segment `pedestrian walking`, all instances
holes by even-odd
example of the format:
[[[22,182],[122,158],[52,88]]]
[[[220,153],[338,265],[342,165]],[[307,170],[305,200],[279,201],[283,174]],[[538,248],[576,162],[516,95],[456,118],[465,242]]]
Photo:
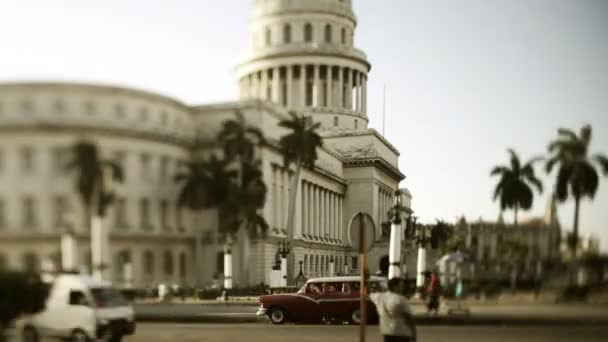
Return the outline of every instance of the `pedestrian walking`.
[[[440,303],[441,285],[439,276],[437,272],[433,270],[427,292],[428,297],[427,302],[427,309],[428,314],[434,313],[435,315],[439,315],[438,314]]]
[[[389,279],[387,292],[375,292],[370,294],[370,299],[376,306],[380,321],[380,332],[384,337],[384,342],[406,342],[415,341],[417,337],[416,329],[411,311],[406,297],[401,294],[402,292],[400,288],[401,281],[397,278]]]

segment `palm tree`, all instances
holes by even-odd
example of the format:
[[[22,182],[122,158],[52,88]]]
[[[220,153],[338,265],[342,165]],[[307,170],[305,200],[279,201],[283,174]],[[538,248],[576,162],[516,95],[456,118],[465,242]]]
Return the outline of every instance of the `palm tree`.
[[[514,209],[514,224],[517,228],[518,222],[518,209],[530,210],[533,202],[533,192],[529,184],[533,185],[537,189],[539,193],[542,193],[543,187],[541,182],[535,175],[533,164],[542,158],[533,158],[522,166],[519,157],[512,149],[507,149],[511,157],[510,166],[495,166],[491,172],[491,176],[499,175],[500,179],[495,189],[493,198],[495,200],[499,199],[501,210],[510,209]]]
[[[242,163],[249,163],[254,162],[256,148],[263,146],[266,143],[262,132],[257,128],[246,124],[244,117],[241,112],[236,112],[236,120],[228,120],[224,122],[221,130],[218,134],[217,139],[221,145],[223,150],[225,159],[236,163],[239,174],[237,178],[238,183],[242,183],[242,176],[240,171],[242,168]]]
[[[96,145],[88,141],[80,141],[71,146],[72,157],[66,166],[66,170],[76,172],[76,186],[90,223],[93,274],[100,279],[105,278],[104,270],[108,267],[107,263],[108,233],[102,229],[102,221],[115,197],[115,191],[111,188],[114,183],[123,183],[123,172],[121,166],[112,161],[101,159]]]
[[[177,203],[179,208],[185,208],[195,211],[200,211],[211,208],[220,208],[226,200],[231,189],[235,181],[236,173],[227,169],[228,163],[225,159],[220,159],[213,154],[208,160],[202,161],[194,161],[186,163],[184,170],[175,176],[175,181],[182,184],[178,197]],[[195,253],[197,262],[200,262],[201,254],[201,247],[198,238],[195,245]],[[219,222],[219,209],[214,211],[218,218],[215,222]],[[197,283],[200,283],[201,279],[197,279]]]
[[[317,160],[317,148],[322,147],[322,139],[317,131],[320,127],[320,123],[313,123],[311,118],[299,115],[292,111],[289,113],[290,119],[281,120],[278,125],[289,130],[289,132],[281,137],[279,143],[284,162],[284,166],[288,169],[292,162],[295,166],[295,174],[292,181],[287,220],[287,240],[291,245],[294,235],[295,207],[298,190],[298,186],[300,182],[300,176],[302,168],[313,169],[315,161]],[[294,274],[295,260],[292,252],[288,259],[288,279],[292,281]]]
[[[211,181],[209,185],[211,190],[215,187],[223,194],[222,198],[216,198],[211,201],[218,208],[218,232],[224,241],[225,257],[224,267],[225,283],[225,288],[231,288],[232,261],[231,246],[238,232],[243,225],[252,236],[259,232],[265,234],[268,225],[259,212],[264,207],[266,196],[266,189],[260,169],[260,164],[256,156],[256,149],[264,145],[265,141],[262,133],[258,128],[247,125],[242,114],[237,111],[235,120],[228,120],[224,122],[220,131],[217,136],[217,140],[221,145],[224,156],[225,170],[232,169],[234,176],[230,177],[223,185],[215,184],[216,180]],[[248,243],[247,239],[243,243]]]
[[[592,134],[592,129],[590,125],[586,125],[581,128],[579,137],[572,130],[560,128],[558,131],[558,138],[550,143],[548,149],[551,157],[546,164],[546,170],[549,174],[555,165],[559,165],[556,184],[555,192],[557,199],[561,202],[566,201],[571,193],[574,198],[575,206],[573,233],[569,246],[574,257],[576,257],[578,241],[579,219],[579,214],[580,200],[585,197],[593,199],[599,185],[599,180],[598,173],[594,165],[596,162],[603,172],[604,176],[608,176],[608,157],[601,154],[597,154],[590,156],[589,150]]]

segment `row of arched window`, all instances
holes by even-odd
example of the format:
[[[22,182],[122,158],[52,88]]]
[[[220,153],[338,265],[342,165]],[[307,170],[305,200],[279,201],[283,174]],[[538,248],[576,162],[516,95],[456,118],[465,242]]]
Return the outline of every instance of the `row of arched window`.
[[[305,23],[303,30],[303,41],[306,43],[312,43],[314,40],[314,26],[310,23]],[[282,43],[287,44],[292,43],[293,39],[292,30],[292,24],[284,24],[282,28]],[[325,24],[323,31],[324,43],[334,43],[334,39],[333,26],[330,24]],[[270,27],[266,27],[265,32],[265,45],[268,46],[272,45],[273,41],[272,36],[272,30]],[[344,26],[340,30],[340,35],[339,40],[340,44],[347,44],[347,30]]]

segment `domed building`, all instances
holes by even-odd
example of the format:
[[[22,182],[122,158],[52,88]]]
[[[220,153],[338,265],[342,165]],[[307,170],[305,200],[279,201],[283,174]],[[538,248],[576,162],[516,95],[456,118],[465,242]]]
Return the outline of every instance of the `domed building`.
[[[125,169],[125,182],[119,198],[103,223],[109,234],[109,275],[113,282],[141,287],[162,283],[200,285],[210,283],[223,273],[223,249],[217,238],[217,225],[208,213],[191,213],[177,208],[178,185],[173,181],[180,161],[206,156],[217,147],[213,140],[223,123],[241,112],[247,123],[261,128],[269,144],[258,151],[268,192],[263,214],[270,226],[268,237],[262,240],[239,234],[233,249],[233,277],[235,287],[269,282],[279,246],[287,237],[287,210],[294,169],[285,169],[277,142],[286,131],[277,124],[293,110],[320,123],[324,146],[319,149],[314,169],[302,171],[298,192],[291,252],[307,277],[357,271],[358,251],[351,245],[348,226],[359,211],[368,213],[377,243],[370,253],[369,268],[375,272],[379,260],[388,253],[387,238],[379,227],[393,201],[391,195],[405,177],[398,168],[399,151],[378,132],[368,127],[367,104],[367,79],[371,66],[364,53],[354,47],[354,34],[357,23],[350,0],[256,0],[250,27],[250,54],[236,69],[240,98],[238,102],[194,106],[164,96],[127,88],[67,83],[0,83],[0,266],[39,269],[46,259],[58,264],[61,234],[69,225],[76,233],[79,264],[90,266],[89,231],[82,204],[75,190],[74,177],[60,167],[65,163],[65,148],[82,138],[96,142],[104,158],[118,162]],[[133,271],[123,271],[128,263]]]

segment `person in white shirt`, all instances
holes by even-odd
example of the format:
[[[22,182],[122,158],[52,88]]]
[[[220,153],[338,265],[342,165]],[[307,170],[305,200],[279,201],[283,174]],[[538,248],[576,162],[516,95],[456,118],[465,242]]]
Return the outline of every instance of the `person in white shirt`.
[[[417,333],[412,314],[407,300],[400,292],[400,280],[397,278],[389,279],[387,292],[375,292],[370,294],[370,299],[376,306],[380,321],[380,332],[384,337],[384,342],[408,342],[417,340]]]

